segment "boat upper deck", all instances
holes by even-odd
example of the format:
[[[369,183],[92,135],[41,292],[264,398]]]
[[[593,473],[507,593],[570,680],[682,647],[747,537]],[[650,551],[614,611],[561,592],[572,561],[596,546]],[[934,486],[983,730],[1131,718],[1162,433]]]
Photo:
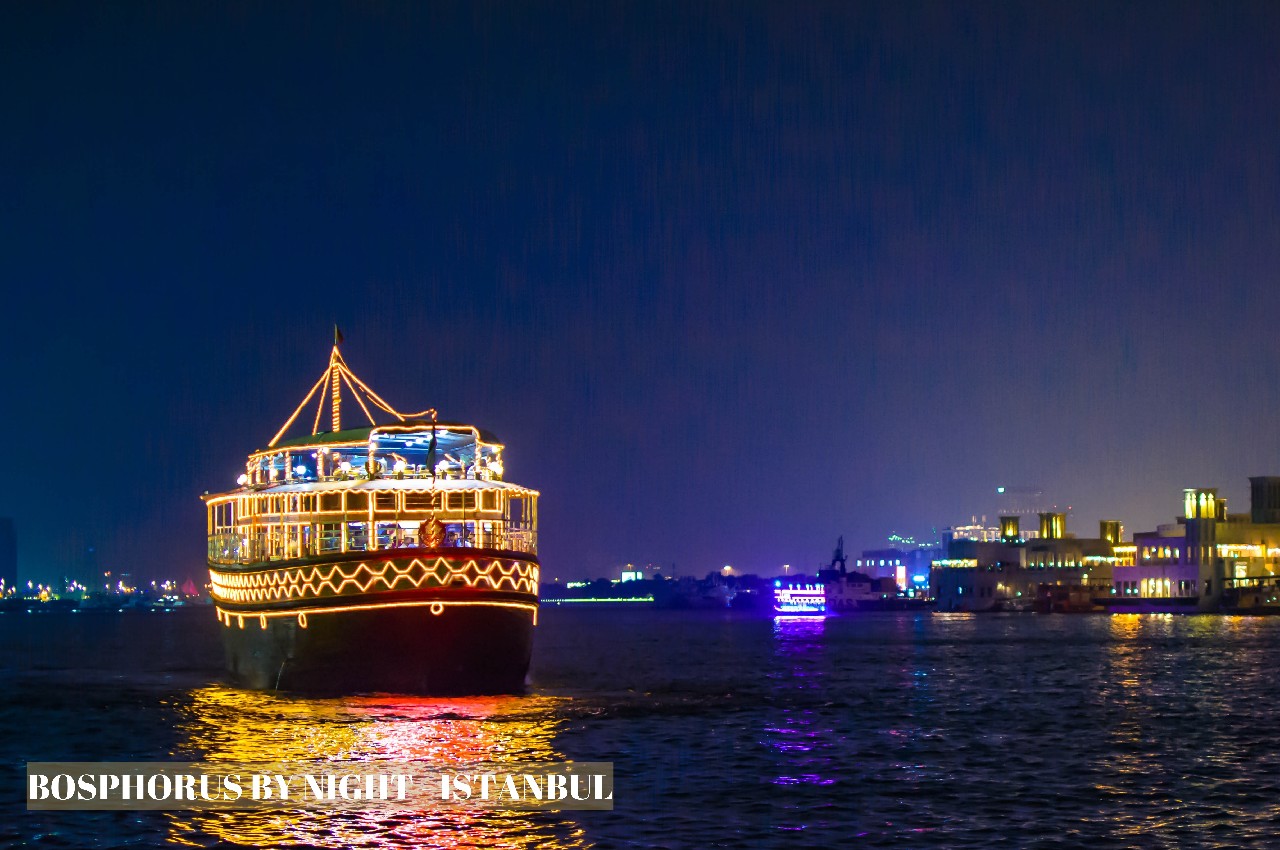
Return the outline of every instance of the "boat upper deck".
[[[536,555],[537,491],[504,481],[503,446],[493,434],[471,425],[437,421],[434,409],[411,415],[396,411],[346,368],[335,344],[328,369],[266,448],[250,453],[236,490],[203,496],[208,509],[209,559],[211,564],[246,564],[393,548],[476,547]],[[341,428],[341,386],[347,387],[369,420],[368,427]],[[285,440],[286,432],[317,393],[320,397],[311,434]],[[377,425],[370,406],[391,413],[397,421]],[[319,431],[326,400],[330,402],[329,431]]]

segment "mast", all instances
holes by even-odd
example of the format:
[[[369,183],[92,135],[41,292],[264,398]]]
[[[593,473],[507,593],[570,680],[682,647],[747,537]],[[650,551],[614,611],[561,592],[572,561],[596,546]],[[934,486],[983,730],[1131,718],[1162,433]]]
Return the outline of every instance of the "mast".
[[[341,360],[339,345],[343,338],[338,326],[334,325],[334,343],[330,358],[329,371],[331,386],[331,430],[336,433],[341,430],[341,406],[340,377],[338,365]]]
[[[344,381],[370,425],[376,427],[377,423],[369,405],[392,415],[401,423],[411,418],[430,417],[433,424],[436,420],[436,412],[434,408],[416,412],[403,412],[395,409],[352,372],[346,364],[340,352],[343,336],[336,324],[334,330],[334,341],[329,360],[325,370],[290,417],[267,446],[274,447],[293,424],[302,410],[319,394],[312,434],[319,433],[325,398],[324,387],[329,387],[331,432],[341,431],[341,386]]]

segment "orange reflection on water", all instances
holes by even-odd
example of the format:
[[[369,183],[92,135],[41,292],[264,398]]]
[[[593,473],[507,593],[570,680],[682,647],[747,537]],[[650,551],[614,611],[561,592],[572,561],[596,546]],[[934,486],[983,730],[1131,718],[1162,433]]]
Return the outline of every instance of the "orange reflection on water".
[[[424,772],[483,762],[493,766],[565,761],[552,745],[562,700],[544,697],[495,697],[440,699],[388,696],[317,700],[295,698],[214,686],[193,690],[183,724],[186,741],[178,757],[217,762],[317,762],[332,770],[347,762],[424,762]],[[573,848],[589,846],[579,825],[556,813],[481,809],[418,801],[407,811],[369,809],[266,811],[205,811],[172,813],[169,841],[190,846],[212,846],[223,842],[251,846],[503,848]]]

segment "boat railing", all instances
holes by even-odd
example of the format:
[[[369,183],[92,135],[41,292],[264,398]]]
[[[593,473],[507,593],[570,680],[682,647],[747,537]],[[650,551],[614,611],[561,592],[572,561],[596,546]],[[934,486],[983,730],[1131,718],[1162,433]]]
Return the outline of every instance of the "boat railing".
[[[429,545],[428,540],[411,531],[379,529],[372,546],[367,530],[360,533],[349,533],[344,540],[340,532],[324,531],[315,535],[308,527],[301,527],[305,533],[283,534],[276,530],[258,530],[252,533],[218,532],[208,537],[208,559],[211,564],[247,564],[359,552],[418,548]],[[524,529],[502,529],[491,523],[489,529],[462,528],[444,532],[439,541],[440,547],[462,549],[491,549],[537,555],[537,535],[535,531]]]
[[[320,475],[310,473],[302,475],[280,476],[273,477],[263,476],[248,483],[249,489],[263,489],[283,484],[364,481],[381,479],[390,480],[466,480],[501,481],[502,477],[486,469],[481,469],[478,474],[471,470],[452,469],[434,474],[428,470],[380,471],[372,476],[362,467],[354,467],[349,471],[335,471]]]

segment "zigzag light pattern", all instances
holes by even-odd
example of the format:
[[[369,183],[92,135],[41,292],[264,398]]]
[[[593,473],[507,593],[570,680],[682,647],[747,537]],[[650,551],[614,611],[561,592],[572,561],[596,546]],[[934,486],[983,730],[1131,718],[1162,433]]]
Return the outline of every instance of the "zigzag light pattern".
[[[439,557],[429,566],[422,559],[414,558],[405,565],[390,561],[349,565],[340,563],[313,565],[250,573],[209,571],[215,600],[238,604],[249,604],[322,598],[375,592],[456,586],[459,579],[466,587],[538,594],[539,569],[534,563],[496,559],[481,563],[477,558],[459,562]]]

